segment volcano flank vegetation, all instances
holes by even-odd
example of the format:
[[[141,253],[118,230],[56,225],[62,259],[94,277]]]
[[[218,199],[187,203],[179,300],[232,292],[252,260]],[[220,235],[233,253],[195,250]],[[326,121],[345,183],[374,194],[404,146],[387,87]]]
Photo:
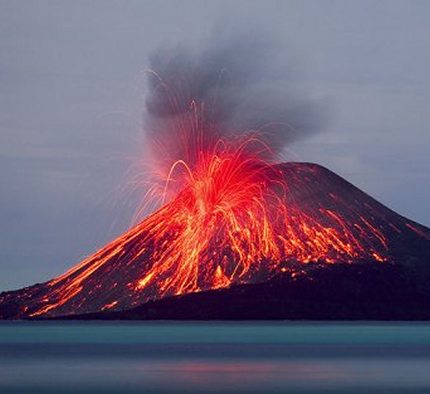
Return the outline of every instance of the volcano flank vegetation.
[[[174,199],[124,234],[62,275],[47,282],[0,294],[0,319],[46,318],[85,319],[187,319],[204,320],[217,319],[400,320],[430,320],[430,230],[397,214],[326,168],[311,163],[284,163],[271,167],[276,176],[247,180],[252,186],[245,190],[230,188],[230,195],[223,188],[231,179],[222,178],[214,171],[208,184],[197,179],[192,189],[186,189]],[[278,187],[282,177],[283,188]]]

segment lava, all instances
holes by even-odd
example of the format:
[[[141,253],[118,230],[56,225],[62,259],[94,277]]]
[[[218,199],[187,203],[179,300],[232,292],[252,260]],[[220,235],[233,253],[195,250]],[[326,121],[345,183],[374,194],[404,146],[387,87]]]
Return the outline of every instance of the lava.
[[[156,163],[157,170],[153,173],[164,174],[160,180],[163,201],[170,195],[174,196],[169,203],[142,223],[141,244],[145,247],[136,249],[136,257],[147,252],[148,268],[136,283],[129,284],[132,288],[142,294],[143,299],[155,298],[229,286],[235,283],[245,283],[269,278],[274,273],[287,271],[289,262],[351,262],[358,259],[382,262],[386,260],[387,243],[382,232],[363,217],[356,223],[350,224],[333,210],[321,208],[317,212],[307,213],[291,193],[289,182],[281,168],[272,162],[274,158],[269,138],[262,131],[230,132],[230,138],[226,139],[217,118],[205,103],[190,99],[189,109],[174,119],[173,124],[163,125],[172,129],[173,145],[167,144],[157,156],[164,158]],[[177,106],[181,99],[163,83],[172,106]],[[175,157],[178,151],[182,153],[180,158]]]
[[[12,318],[32,316],[53,316],[132,308],[145,302],[173,295],[230,287],[236,284],[248,284],[266,281],[279,276],[287,276],[295,280],[307,275],[317,267],[321,269],[335,265],[354,265],[364,263],[377,265],[410,264],[414,261],[427,260],[417,252],[426,249],[430,238],[429,230],[396,214],[333,173],[317,165],[306,163],[269,164],[257,158],[231,151],[223,149],[202,165],[202,169],[211,169],[211,177],[202,179],[203,173],[192,171],[188,177],[188,185],[172,200],[118,238],[87,258],[64,274],[50,281],[12,292],[0,294],[0,316]],[[416,251],[411,258],[410,250]]]
[[[391,247],[404,234],[418,236],[428,231],[400,217],[331,172],[315,165],[295,163],[276,164],[269,141],[263,131],[231,132],[228,138],[207,103],[189,100],[188,108],[165,125],[173,130],[172,138],[163,144],[157,141],[150,147],[156,153],[151,174],[159,174],[150,192],[159,191],[156,197],[165,202],[162,206],[124,234],[62,275],[46,283],[21,290],[17,294],[7,293],[0,295],[0,305],[7,305],[15,311],[13,316],[50,316],[108,310],[119,310],[164,297],[269,280],[278,275],[289,275],[293,278],[305,274],[308,265],[347,264],[370,262],[376,264],[389,262],[393,254]],[[181,98],[175,96],[171,101],[175,106]]]
[[[301,179],[287,178],[282,167],[267,162],[258,150],[249,148],[257,141],[252,137],[242,141],[217,143],[212,152],[202,152],[192,168],[182,161],[173,164],[168,176],[168,182],[182,182],[182,190],[176,197],[125,234],[61,276],[47,283],[51,289],[30,316],[38,316],[58,310],[72,302],[78,311],[88,300],[81,294],[96,293],[106,285],[100,280],[111,281],[113,293],[118,286],[118,299],[107,299],[99,308],[103,310],[121,308],[124,302],[133,305],[153,299],[230,286],[239,283],[255,283],[285,272],[295,275],[298,264],[317,263],[329,264],[371,260],[377,263],[387,261],[388,243],[379,225],[357,214],[352,222],[333,209],[294,198]],[[332,194],[324,197],[339,204],[341,197]],[[123,283],[118,275],[121,271],[130,281]]]
[[[194,170],[187,169],[187,184],[182,192],[169,204],[144,222],[145,226],[142,230],[142,243],[146,245],[152,242],[151,267],[137,283],[134,289],[143,293],[147,290],[158,298],[168,295],[175,295],[228,286],[234,283],[253,281],[256,277],[265,278],[287,266],[292,261],[303,263],[322,261],[332,263],[337,261],[351,262],[355,259],[371,259],[379,262],[384,261],[387,244],[382,233],[364,218],[352,227],[334,211],[321,209],[317,219],[300,209],[300,204],[290,199],[288,182],[279,168],[264,161],[259,155],[251,154],[245,149],[249,141],[236,147],[221,143],[221,150],[202,155]]]

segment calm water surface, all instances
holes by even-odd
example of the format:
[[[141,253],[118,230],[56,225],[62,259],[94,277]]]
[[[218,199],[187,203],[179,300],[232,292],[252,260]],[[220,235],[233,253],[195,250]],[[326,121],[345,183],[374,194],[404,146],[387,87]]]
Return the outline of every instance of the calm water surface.
[[[280,393],[430,393],[430,325],[425,323],[271,323],[181,323],[115,322],[111,323],[89,322],[1,322],[0,327],[0,393],[21,393],[208,393],[225,392]]]

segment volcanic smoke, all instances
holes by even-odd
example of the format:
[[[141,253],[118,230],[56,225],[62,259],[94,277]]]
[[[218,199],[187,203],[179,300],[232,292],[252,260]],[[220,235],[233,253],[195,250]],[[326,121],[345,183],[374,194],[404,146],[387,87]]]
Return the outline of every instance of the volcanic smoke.
[[[165,204],[130,230],[61,276],[46,283],[22,290],[18,297],[21,303],[15,316],[31,316],[68,314],[125,309],[153,299],[267,280],[277,275],[305,275],[307,266],[342,263],[351,264],[365,261],[380,264],[390,264],[390,240],[386,231],[421,233],[419,227],[403,218],[390,220],[373,199],[365,200],[354,191],[347,196],[344,183],[335,191],[328,192],[323,182],[340,182],[325,170],[310,164],[276,164],[276,158],[291,140],[313,131],[320,116],[314,105],[278,92],[281,81],[267,78],[267,64],[275,55],[263,47],[265,42],[245,42],[240,45],[216,46],[198,56],[189,56],[183,51],[158,52],[152,57],[148,81],[149,88],[144,119],[152,186],[149,195]],[[8,301],[7,294],[0,298],[0,304]],[[275,84],[278,88],[273,91],[269,88]]]
[[[262,41],[243,40],[235,44],[213,46],[198,57],[182,51],[157,52],[152,58],[145,118],[154,174],[158,176],[153,182],[161,192],[163,201],[171,199],[170,203],[147,220],[148,239],[159,239],[164,241],[153,248],[151,269],[138,281],[136,289],[144,292],[148,290],[157,297],[228,286],[234,283],[267,279],[267,272],[288,269],[288,261],[310,262],[323,260],[330,263],[337,260],[348,261],[358,257],[385,261],[384,252],[387,246],[383,235],[369,223],[363,222],[358,227],[363,234],[371,234],[364,243],[346,225],[339,233],[332,224],[344,222],[336,213],[329,210],[320,213],[331,225],[322,225],[319,218],[307,215],[291,198],[291,190],[282,170],[273,163],[276,156],[290,141],[315,129],[316,107],[285,94],[281,97],[275,93],[273,80],[269,82],[265,63],[275,60],[275,51]],[[278,87],[283,83],[278,78]]]

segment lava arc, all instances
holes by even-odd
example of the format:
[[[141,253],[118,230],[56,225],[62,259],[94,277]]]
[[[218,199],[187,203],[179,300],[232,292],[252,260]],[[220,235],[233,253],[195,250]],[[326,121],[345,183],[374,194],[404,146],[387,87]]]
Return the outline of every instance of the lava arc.
[[[0,295],[0,317],[9,318],[68,315],[111,310],[124,310],[151,300],[208,290],[267,281],[279,275],[294,277],[307,274],[309,267],[337,264],[394,264],[408,262],[408,256],[398,247],[405,241],[430,243],[430,234],[428,229],[399,216],[336,175],[320,166],[306,163],[277,164],[273,151],[279,150],[267,130],[227,130],[217,111],[217,101],[198,100],[186,90],[169,89],[169,84],[156,74],[159,84],[155,84],[156,100],[167,114],[159,125],[169,132],[163,141],[151,140],[150,148],[153,154],[152,173],[159,174],[152,190],[160,190],[164,205],[121,236],[62,275],[45,283]]]
[[[174,199],[126,233],[59,277],[48,282],[12,292],[3,293],[0,297],[0,310],[3,317],[48,316],[126,309],[153,299],[174,295],[227,287],[236,284],[261,282],[277,275],[306,275],[308,267],[336,264],[395,264],[408,262],[408,252],[402,249],[403,243],[430,242],[430,230],[396,214],[333,173],[317,165],[302,163],[289,163],[271,166],[252,160],[249,164],[256,165],[255,178],[249,179],[241,171],[247,168],[241,157],[242,168],[219,153],[215,163],[207,163],[213,173],[208,185],[197,177]],[[219,180],[226,172],[218,174],[216,169],[231,166],[233,184],[236,170],[237,180],[249,183],[246,190],[242,184],[230,193],[222,188],[229,182]],[[221,196],[215,197],[213,189],[218,187]],[[201,202],[204,195],[210,200]]]

